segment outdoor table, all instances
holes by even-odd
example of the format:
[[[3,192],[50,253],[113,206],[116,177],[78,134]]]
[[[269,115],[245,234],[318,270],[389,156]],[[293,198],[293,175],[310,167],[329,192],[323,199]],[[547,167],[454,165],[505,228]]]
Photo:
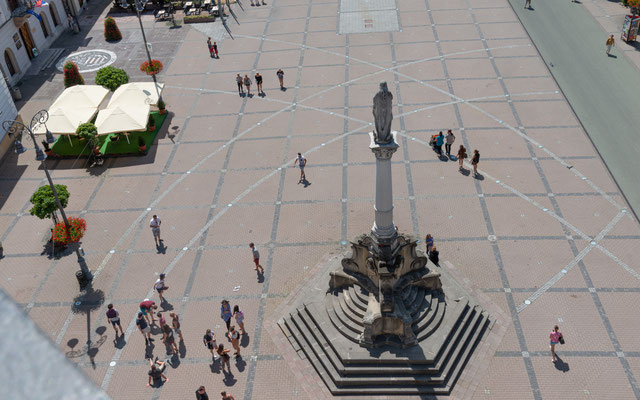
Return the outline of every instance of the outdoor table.
[[[189,8],[193,6],[193,2],[191,1],[187,1],[188,2],[185,2],[184,6],[185,10],[187,8]]]
[[[204,0],[203,4],[204,6],[208,6],[211,5],[211,0]]]

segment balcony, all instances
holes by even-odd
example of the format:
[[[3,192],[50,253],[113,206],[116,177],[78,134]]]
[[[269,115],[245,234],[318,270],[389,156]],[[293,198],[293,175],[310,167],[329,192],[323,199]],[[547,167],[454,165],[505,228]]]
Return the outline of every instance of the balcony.
[[[15,25],[19,27],[31,14],[27,12],[34,9],[35,4],[29,0],[25,1],[21,0],[14,0],[9,2],[10,7],[11,11],[11,18],[13,18]]]

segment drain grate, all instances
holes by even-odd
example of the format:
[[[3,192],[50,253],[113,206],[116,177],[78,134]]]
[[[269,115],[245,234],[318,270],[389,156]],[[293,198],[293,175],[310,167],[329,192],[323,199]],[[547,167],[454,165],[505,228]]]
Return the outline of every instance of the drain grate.
[[[400,31],[400,25],[398,16],[396,0],[341,0],[339,10],[339,21],[338,34],[360,33]]]

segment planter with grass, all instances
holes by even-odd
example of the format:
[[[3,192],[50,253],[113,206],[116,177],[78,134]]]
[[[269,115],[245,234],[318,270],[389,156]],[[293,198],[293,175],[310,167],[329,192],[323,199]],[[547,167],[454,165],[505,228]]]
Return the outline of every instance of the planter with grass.
[[[159,114],[162,115],[166,113],[166,105],[162,98],[158,100],[157,106],[159,110]]]
[[[185,16],[183,20],[185,25],[186,24],[197,23],[201,23],[214,22],[215,20],[214,16],[212,15],[208,15],[202,14],[200,15],[195,15]]]
[[[140,71],[145,73],[148,75],[155,75],[161,72],[163,68],[163,64],[158,60],[153,60],[152,59],[150,64],[149,61],[142,62],[140,66]]]
[[[149,133],[155,131],[156,127],[155,124],[155,120],[151,114],[149,116],[147,129]]]

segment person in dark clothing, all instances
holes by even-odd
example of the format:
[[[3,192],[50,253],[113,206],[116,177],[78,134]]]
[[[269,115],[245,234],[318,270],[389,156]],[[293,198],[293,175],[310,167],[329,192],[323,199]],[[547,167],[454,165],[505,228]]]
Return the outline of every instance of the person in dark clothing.
[[[148,377],[149,375],[147,386],[150,387],[153,379],[153,386],[158,387],[162,383],[162,379],[164,379],[164,382],[168,382],[169,379],[163,374],[163,372],[166,366],[166,362],[158,361],[157,356],[154,363],[151,358],[148,359],[151,367],[151,369],[148,373]]]
[[[480,159],[480,155],[478,149],[474,150],[474,154],[471,160],[471,161],[473,168],[474,176],[478,177],[477,167]]]
[[[429,260],[436,265],[439,266],[439,252],[436,247],[437,246],[433,245],[429,254]]]
[[[200,386],[198,390],[197,389],[195,393],[196,395],[196,400],[209,400],[209,399],[204,386]]]
[[[439,134],[436,139],[436,143],[435,147],[437,152],[439,156],[442,156],[442,145],[444,144],[444,140],[445,138],[442,132],[439,132]]]

